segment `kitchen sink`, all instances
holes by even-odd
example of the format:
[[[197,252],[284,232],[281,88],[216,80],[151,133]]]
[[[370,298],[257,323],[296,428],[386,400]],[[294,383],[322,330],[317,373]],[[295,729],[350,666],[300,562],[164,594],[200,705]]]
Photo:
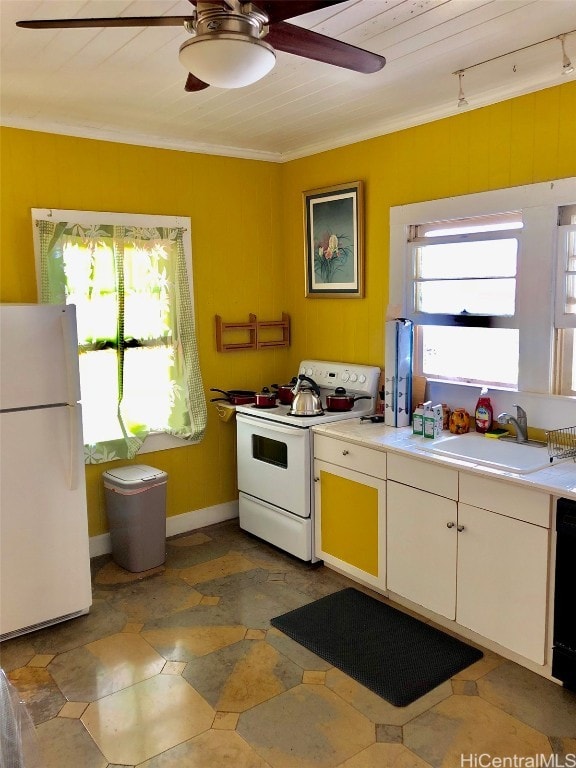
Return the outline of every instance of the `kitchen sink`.
[[[546,444],[535,441],[529,441],[525,443],[519,443],[512,439],[495,439],[476,434],[465,434],[441,438],[429,446],[429,450],[434,453],[452,458],[468,461],[477,464],[519,474],[526,474],[549,467],[551,461],[546,449]]]

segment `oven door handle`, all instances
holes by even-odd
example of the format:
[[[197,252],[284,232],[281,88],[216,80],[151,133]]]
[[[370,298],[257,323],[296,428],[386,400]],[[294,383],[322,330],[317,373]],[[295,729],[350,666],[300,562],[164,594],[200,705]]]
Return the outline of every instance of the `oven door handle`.
[[[308,431],[308,428],[289,427],[285,427],[275,422],[267,422],[265,419],[255,418],[241,414],[237,414],[237,421],[243,424],[247,424],[260,430],[270,430],[277,434],[280,433],[295,437],[300,433],[305,436]]]

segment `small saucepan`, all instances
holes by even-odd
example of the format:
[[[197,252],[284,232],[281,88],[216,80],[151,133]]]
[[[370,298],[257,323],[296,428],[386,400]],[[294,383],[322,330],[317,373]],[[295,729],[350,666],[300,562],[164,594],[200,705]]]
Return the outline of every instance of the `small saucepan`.
[[[273,383],[272,388],[276,390],[278,398],[281,404],[287,405],[291,405],[293,400],[294,396],[293,390],[297,382],[297,378],[293,377],[290,383],[282,385],[274,384]]]
[[[256,397],[256,391],[235,389],[226,391],[219,389],[211,388],[210,391],[215,392],[219,392],[226,397],[212,399],[211,402],[225,400],[233,405],[242,405],[255,403]]]
[[[371,399],[371,396],[359,396],[347,395],[346,390],[342,387],[336,387],[334,394],[326,394],[326,402],[327,410],[333,412],[337,411],[341,412],[350,411],[353,407],[355,402],[362,399]]]
[[[277,396],[276,392],[271,392],[268,387],[264,387],[262,391],[255,394],[255,407],[262,408],[269,408],[276,407],[277,403]]]

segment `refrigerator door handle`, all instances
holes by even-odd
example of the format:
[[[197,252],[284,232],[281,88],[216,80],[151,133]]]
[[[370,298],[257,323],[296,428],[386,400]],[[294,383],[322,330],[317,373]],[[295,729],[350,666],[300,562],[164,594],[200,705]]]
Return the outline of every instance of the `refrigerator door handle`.
[[[68,403],[75,403],[79,401],[81,396],[78,368],[78,343],[75,316],[76,318],[75,305],[67,305],[64,310],[61,318],[62,326],[68,395]]]
[[[79,406],[68,406],[69,418],[69,442],[70,446],[69,457],[69,475],[68,480],[69,488],[72,492],[78,488],[78,460],[77,456],[78,448],[78,438],[79,426],[78,422],[79,410]]]

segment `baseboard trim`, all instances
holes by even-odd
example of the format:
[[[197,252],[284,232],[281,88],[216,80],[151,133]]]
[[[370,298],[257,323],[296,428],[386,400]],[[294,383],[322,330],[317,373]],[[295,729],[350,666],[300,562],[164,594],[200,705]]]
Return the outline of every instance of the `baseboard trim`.
[[[238,500],[236,500],[166,518],[166,536],[169,537],[184,533],[238,517]],[[90,537],[89,548],[91,558],[110,553],[112,551],[110,533]]]
[[[238,500],[224,503],[167,518],[167,537],[173,536],[221,522],[230,519],[239,517]]]

